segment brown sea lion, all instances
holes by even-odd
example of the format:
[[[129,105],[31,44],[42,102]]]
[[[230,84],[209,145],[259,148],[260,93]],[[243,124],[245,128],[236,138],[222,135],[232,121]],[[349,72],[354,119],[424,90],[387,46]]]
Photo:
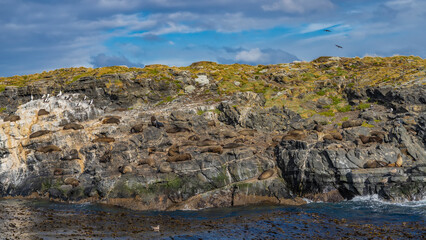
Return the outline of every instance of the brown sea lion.
[[[112,157],[111,153],[112,152],[108,151],[106,152],[100,157],[99,162],[103,163],[110,162]]]
[[[221,154],[223,153],[223,148],[220,146],[210,146],[203,148],[201,151],[201,153],[207,152]]]
[[[30,135],[29,137],[30,139],[39,137],[50,133],[52,131],[46,130],[41,130],[36,132],[35,132]]]
[[[219,144],[215,141],[209,139],[205,139],[197,143],[197,146],[203,147],[201,146],[208,146],[217,145]]]
[[[188,153],[184,153],[177,155],[174,156],[170,156],[167,158],[167,162],[173,162],[184,161],[191,160],[192,158],[192,156]]]
[[[64,183],[67,185],[72,185],[73,187],[77,187],[80,183],[80,181],[75,178],[71,177],[67,177],[69,178],[65,178]]]
[[[115,142],[115,139],[111,137],[99,137],[91,141],[94,143],[98,142],[101,143],[108,143]]]
[[[69,123],[65,125],[64,124],[63,130],[70,130],[68,129],[77,130],[84,129],[84,128],[81,124],[73,123]]]
[[[193,141],[199,141],[200,139],[200,137],[196,135],[193,135],[189,137],[188,140]]]
[[[258,177],[258,180],[264,180],[269,178],[273,176],[275,172],[275,170],[273,169],[269,169],[265,171]]]
[[[109,117],[105,117],[107,118],[103,119],[102,124],[119,124],[120,122],[120,118],[111,116]]]
[[[62,149],[54,145],[48,145],[46,146],[40,147],[36,149],[39,152],[48,153],[56,151],[62,151]]]
[[[40,109],[37,114],[39,116],[49,115],[51,113],[49,112],[48,111],[44,109]]]
[[[119,172],[123,174],[130,173],[132,172],[132,170],[131,166],[125,165],[127,166],[119,166],[119,169],[118,167]]]
[[[74,160],[76,159],[80,159],[78,152],[76,149],[72,149],[69,153],[61,158],[61,160],[68,161]]]
[[[139,133],[143,132],[144,125],[141,123],[142,124],[138,124],[132,127],[130,131],[132,133]]]
[[[165,162],[164,162],[162,163],[161,163],[158,170],[160,171],[158,172],[164,173],[168,173],[172,172],[172,169],[169,163]]]
[[[234,143],[230,143],[223,145],[224,150],[225,149],[233,149],[238,148],[244,146],[244,144],[237,143],[233,142]]]
[[[138,162],[138,166],[139,165],[147,164],[152,167],[155,165],[155,160],[153,158],[149,157],[144,159],[143,159]]]
[[[168,155],[170,156],[174,156],[179,155],[179,146],[178,146],[174,144],[174,145],[171,146],[168,151]]]
[[[4,118],[4,122],[15,122],[20,120],[21,119],[20,116],[16,115],[11,115],[9,116],[8,116]]]
[[[63,175],[63,170],[60,168],[55,168],[53,174],[56,176]]]
[[[342,123],[342,128],[347,128],[361,126],[363,122],[361,119],[356,119],[358,120],[349,120]]]
[[[288,132],[283,138],[283,140],[304,140],[306,137],[305,131],[303,130],[292,130]]]
[[[388,164],[385,162],[377,160],[368,160],[364,165],[363,167],[366,168],[378,168],[387,166]]]

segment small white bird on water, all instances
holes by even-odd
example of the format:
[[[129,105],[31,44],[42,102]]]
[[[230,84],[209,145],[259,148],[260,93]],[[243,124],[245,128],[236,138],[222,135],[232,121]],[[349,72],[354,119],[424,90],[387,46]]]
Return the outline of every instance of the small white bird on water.
[[[90,100],[89,105],[92,105],[93,104],[93,100],[94,99]]]
[[[62,95],[62,91],[60,90],[59,94],[56,96],[59,97]]]
[[[88,99],[87,98],[87,96],[84,96],[84,100]]]
[[[158,226],[152,226],[150,227],[154,230],[152,231],[159,232],[160,230],[160,225],[156,225]]]
[[[33,98],[34,100],[32,93],[31,95],[31,101],[33,101]]]

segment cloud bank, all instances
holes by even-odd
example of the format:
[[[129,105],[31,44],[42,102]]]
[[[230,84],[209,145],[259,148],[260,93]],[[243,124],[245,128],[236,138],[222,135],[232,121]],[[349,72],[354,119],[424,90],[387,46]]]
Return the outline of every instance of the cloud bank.
[[[423,29],[426,16],[426,0],[379,0],[375,1],[363,0],[234,0],[201,1],[189,0],[66,0],[62,1],[46,0],[0,0],[0,76],[31,73],[62,67],[85,66],[101,66],[102,61],[109,64],[114,62],[128,64],[141,63],[165,63],[173,65],[189,64],[199,60],[236,61],[253,64],[264,64],[269,62],[286,61],[296,58],[310,60],[322,55],[357,56],[372,54],[387,56],[395,54],[412,54],[426,57],[424,42],[426,33]],[[241,49],[235,53],[224,51],[225,48]],[[335,44],[342,45],[344,49],[336,49]],[[332,32],[323,32],[329,28]]]

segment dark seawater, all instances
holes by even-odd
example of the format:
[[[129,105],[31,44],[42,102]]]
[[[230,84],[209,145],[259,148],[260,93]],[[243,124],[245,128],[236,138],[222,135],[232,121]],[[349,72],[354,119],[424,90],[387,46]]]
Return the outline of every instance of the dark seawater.
[[[296,239],[400,239],[426,239],[426,201],[410,202],[394,204],[381,202],[375,196],[359,198],[341,203],[312,203],[302,206],[293,207],[273,206],[259,206],[216,209],[208,209],[197,211],[178,211],[172,212],[150,211],[135,211],[96,204],[69,204],[30,200],[0,200],[0,239]],[[160,225],[160,232],[154,232],[151,227]]]

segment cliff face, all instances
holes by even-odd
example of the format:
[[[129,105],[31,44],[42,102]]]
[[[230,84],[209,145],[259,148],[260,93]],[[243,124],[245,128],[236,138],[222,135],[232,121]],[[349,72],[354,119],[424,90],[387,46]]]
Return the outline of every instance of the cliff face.
[[[28,196],[77,201],[98,201],[138,209],[193,209],[261,203],[302,204],[301,197],[322,201],[339,201],[359,195],[376,194],[385,199],[394,201],[423,199],[426,193],[426,80],[423,59],[408,57],[360,59],[321,58],[312,62],[270,66],[222,65],[206,62],[197,63],[185,68],[170,68],[166,66],[151,66],[141,69],[119,67],[96,69],[63,69],[36,75],[1,79],[5,90],[0,93],[0,104],[4,107],[0,124],[0,195],[5,196]]]

